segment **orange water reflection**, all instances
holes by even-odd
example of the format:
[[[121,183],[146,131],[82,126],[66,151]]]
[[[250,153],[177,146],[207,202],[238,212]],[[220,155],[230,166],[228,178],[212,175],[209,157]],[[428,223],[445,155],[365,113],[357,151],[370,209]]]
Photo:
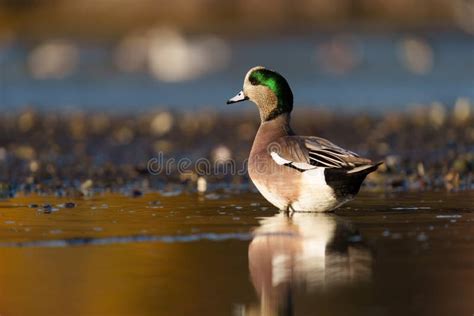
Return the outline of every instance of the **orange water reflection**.
[[[256,235],[249,246],[249,267],[252,281],[260,299],[260,315],[288,315],[293,314],[295,297],[297,291],[310,293],[361,281],[367,281],[371,278],[372,256],[368,249],[359,243],[349,242],[351,240],[358,241],[360,236],[351,232],[349,227],[334,215],[303,213],[296,213],[289,217],[284,214],[278,214],[272,217],[262,219],[259,227],[255,231]]]

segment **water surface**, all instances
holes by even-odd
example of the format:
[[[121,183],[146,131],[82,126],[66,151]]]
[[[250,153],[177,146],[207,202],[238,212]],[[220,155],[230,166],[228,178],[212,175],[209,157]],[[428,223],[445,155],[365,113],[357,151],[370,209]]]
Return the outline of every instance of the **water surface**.
[[[290,218],[274,210],[256,193],[217,192],[206,195],[169,193],[154,193],[134,198],[113,193],[75,200],[43,196],[20,196],[0,203],[0,251],[2,259],[0,274],[0,314],[6,315],[298,315],[471,315],[474,311],[474,290],[474,194],[468,191],[460,193],[379,194],[367,192],[334,214],[295,214]]]

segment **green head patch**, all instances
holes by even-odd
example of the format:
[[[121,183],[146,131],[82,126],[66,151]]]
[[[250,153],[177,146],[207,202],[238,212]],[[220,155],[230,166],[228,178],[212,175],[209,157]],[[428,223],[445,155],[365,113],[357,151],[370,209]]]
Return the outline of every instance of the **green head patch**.
[[[272,119],[279,115],[279,114],[291,112],[293,105],[293,95],[288,83],[284,77],[277,73],[270,70],[264,69],[255,69],[249,76],[249,80],[252,85],[262,85],[268,87],[276,96],[278,101],[277,108],[274,109],[267,119],[268,120]]]

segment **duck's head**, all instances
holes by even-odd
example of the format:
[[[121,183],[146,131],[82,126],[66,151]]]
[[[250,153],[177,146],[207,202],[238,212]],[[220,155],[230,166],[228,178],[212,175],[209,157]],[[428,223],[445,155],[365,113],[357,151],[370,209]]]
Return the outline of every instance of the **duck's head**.
[[[258,66],[249,70],[244,79],[243,90],[234,97],[228,100],[227,103],[228,104],[249,100],[255,103],[259,109],[260,115],[262,121],[269,121],[277,117],[282,114],[291,112],[293,107],[293,95],[290,87],[285,78],[277,72]]]

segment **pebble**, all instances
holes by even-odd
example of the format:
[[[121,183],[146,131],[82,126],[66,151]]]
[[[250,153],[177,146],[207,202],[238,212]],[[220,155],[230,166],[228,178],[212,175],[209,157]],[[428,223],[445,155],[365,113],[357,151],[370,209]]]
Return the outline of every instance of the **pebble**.
[[[65,208],[75,208],[76,206],[77,205],[73,202],[66,202],[64,205]]]
[[[448,219],[453,218],[460,218],[463,216],[461,215],[455,214],[453,215],[436,215],[436,218],[448,218],[446,219],[450,218]]]
[[[363,241],[362,240],[362,236],[360,235],[353,235],[355,236],[350,236],[348,239],[349,242],[353,242],[354,243]]]
[[[203,177],[199,177],[197,181],[197,190],[199,193],[203,193],[207,191],[207,182],[205,178]]]
[[[422,232],[417,236],[417,240],[421,242],[427,241],[428,240],[428,236],[423,232]]]
[[[221,198],[222,197],[218,194],[214,193],[209,193],[211,194],[206,194],[205,197],[206,199],[211,200],[217,200]]]
[[[132,192],[131,196],[135,198],[143,196],[143,192],[137,189],[134,189]]]
[[[391,235],[392,239],[400,239],[402,238],[402,234],[400,233],[394,233]]]

